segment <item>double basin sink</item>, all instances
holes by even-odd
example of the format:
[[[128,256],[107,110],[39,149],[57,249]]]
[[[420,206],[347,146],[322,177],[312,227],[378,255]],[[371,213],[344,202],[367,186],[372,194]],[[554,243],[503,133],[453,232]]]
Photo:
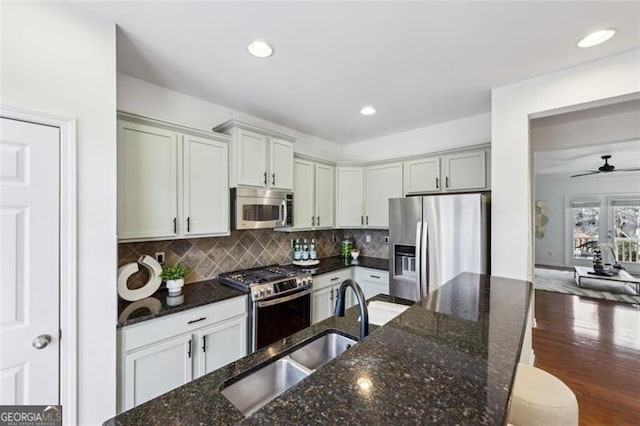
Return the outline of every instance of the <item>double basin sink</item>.
[[[221,393],[247,417],[257,410],[304,379],[320,367],[341,354],[358,342],[354,338],[345,336],[334,331],[329,331],[313,337],[311,341],[249,374],[232,378],[223,384]]]

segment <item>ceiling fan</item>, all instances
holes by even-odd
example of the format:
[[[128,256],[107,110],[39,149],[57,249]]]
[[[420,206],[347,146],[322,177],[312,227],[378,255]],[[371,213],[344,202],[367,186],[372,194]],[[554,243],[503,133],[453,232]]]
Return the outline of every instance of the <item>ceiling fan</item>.
[[[616,169],[614,165],[609,164],[608,161],[611,157],[611,155],[604,155],[600,157],[605,161],[604,165],[603,165],[596,170],[590,170],[585,173],[570,176],[573,177],[571,178],[582,176],[597,174],[602,173],[606,173],[624,171],[640,171],[640,168]]]

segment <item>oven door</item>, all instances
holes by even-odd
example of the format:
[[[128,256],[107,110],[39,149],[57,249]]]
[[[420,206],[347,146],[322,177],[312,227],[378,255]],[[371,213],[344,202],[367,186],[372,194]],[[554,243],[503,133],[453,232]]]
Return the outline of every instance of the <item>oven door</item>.
[[[253,328],[252,345],[254,351],[298,332],[311,325],[312,313],[312,289],[305,289],[303,291],[274,299],[263,301],[255,302],[253,310]]]

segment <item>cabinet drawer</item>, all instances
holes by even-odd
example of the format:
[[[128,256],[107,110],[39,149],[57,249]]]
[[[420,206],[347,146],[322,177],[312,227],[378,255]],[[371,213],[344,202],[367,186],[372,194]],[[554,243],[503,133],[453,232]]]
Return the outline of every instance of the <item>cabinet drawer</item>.
[[[313,287],[314,291],[325,288],[330,286],[339,285],[345,280],[352,279],[352,271],[350,267],[343,269],[337,271],[323,274],[317,276],[313,278]]]
[[[388,271],[363,267],[359,267],[356,275],[360,281],[361,280],[366,281],[374,283],[387,284],[389,283],[389,275]]]
[[[165,339],[184,333],[233,317],[247,314],[247,302],[246,295],[192,309],[160,318],[129,326],[122,329],[122,351],[126,352]]]

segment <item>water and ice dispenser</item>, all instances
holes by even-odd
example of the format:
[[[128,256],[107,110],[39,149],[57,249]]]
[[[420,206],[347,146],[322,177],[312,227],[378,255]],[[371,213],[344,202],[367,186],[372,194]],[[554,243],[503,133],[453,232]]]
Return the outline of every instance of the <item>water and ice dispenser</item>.
[[[393,246],[394,254],[393,277],[413,281],[416,279],[416,247],[409,245],[401,245],[397,244]]]

